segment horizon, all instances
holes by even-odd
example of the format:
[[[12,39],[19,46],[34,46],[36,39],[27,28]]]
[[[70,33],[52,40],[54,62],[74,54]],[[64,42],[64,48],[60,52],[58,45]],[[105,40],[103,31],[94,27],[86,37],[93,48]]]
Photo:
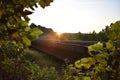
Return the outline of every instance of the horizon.
[[[36,24],[37,25],[41,25],[46,27],[47,28],[52,28],[53,30],[54,31],[60,33],[75,33],[79,32],[84,33],[94,32],[92,31],[98,32],[105,28],[105,26],[112,24],[110,23],[115,23],[115,22],[120,20],[120,8],[119,10],[120,4],[119,6],[120,0],[78,0],[54,0],[52,4],[51,2],[51,6],[49,6],[44,9],[40,8],[41,7],[36,8],[36,9],[32,15],[29,15],[30,20],[31,19],[29,24],[32,23]]]

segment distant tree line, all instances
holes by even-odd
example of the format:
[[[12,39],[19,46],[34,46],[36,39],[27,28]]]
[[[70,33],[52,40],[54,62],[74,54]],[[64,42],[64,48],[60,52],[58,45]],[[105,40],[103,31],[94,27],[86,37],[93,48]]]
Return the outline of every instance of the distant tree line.
[[[109,26],[105,26],[107,27],[101,31],[98,33],[97,33],[94,31],[90,33],[80,33],[82,32],[74,33],[65,33],[61,34],[60,38],[58,39],[63,40],[78,40],[91,41],[108,41],[108,36],[107,38],[106,33],[109,29]]]
[[[108,26],[105,27],[105,29],[101,29],[103,30],[98,33],[95,32],[95,31],[88,33],[80,33],[82,32],[74,33],[62,33],[62,34],[58,36],[56,32],[54,32],[51,28],[47,28],[43,26],[39,25],[35,25],[33,22],[30,26],[32,28],[38,27],[43,33],[40,37],[42,39],[52,39],[67,40],[76,40],[91,41],[108,41],[108,37],[106,36],[106,32],[109,31],[110,27]]]

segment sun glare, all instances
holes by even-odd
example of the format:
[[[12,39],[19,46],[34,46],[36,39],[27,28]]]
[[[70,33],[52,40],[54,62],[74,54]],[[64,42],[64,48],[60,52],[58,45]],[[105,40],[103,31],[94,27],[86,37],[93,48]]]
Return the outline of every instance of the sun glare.
[[[57,34],[59,37],[62,33],[63,32],[57,32]]]

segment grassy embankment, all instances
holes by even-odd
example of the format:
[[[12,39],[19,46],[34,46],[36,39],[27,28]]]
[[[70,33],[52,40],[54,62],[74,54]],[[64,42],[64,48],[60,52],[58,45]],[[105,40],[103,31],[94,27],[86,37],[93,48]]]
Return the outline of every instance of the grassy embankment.
[[[42,75],[44,71],[45,76],[46,75],[48,75],[46,74],[51,75],[52,78],[53,74],[57,77],[61,78],[60,77],[64,75],[62,75],[63,73],[63,64],[61,63],[62,62],[57,60],[51,56],[48,56],[48,55],[41,52],[39,52],[35,50],[28,50],[26,55],[25,58],[30,61],[37,64],[37,66],[38,64],[42,71]]]

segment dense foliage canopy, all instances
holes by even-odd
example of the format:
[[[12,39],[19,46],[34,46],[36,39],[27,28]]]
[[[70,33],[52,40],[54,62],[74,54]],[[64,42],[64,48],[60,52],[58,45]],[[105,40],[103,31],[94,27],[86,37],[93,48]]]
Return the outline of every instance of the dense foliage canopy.
[[[53,2],[53,0],[0,0],[0,80],[40,80],[40,79],[42,76],[40,77],[39,65],[38,67],[36,64],[29,61],[24,58],[26,51],[31,44],[31,41],[38,37],[38,36],[43,32],[36,28],[31,29],[28,24],[29,23],[29,19],[27,15],[32,14],[32,12],[28,10],[25,9],[27,8],[31,8],[31,10],[35,10],[35,8],[33,6],[37,7],[39,5],[35,4],[37,3],[43,8],[50,5],[51,2]]]

